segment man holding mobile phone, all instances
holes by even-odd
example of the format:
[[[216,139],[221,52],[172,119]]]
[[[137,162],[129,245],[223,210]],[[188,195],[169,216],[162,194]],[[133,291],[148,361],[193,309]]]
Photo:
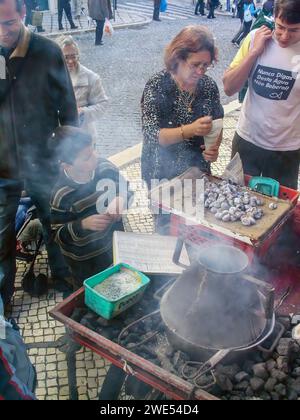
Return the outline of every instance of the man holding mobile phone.
[[[297,190],[300,158],[300,0],[276,0],[274,9],[275,25],[274,32],[266,26],[250,33],[223,78],[225,92],[229,97],[240,91],[248,79],[249,88],[241,110],[241,115],[233,142],[233,149],[232,154],[239,152],[243,163],[245,173],[255,176],[264,176],[276,179],[283,185]]]

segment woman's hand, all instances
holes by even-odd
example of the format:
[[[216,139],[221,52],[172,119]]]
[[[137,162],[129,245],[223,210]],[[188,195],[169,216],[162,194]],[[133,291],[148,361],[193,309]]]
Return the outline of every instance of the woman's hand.
[[[96,231],[101,232],[105,231],[111,224],[112,223],[112,219],[110,215],[104,214],[106,215],[93,215],[86,218],[82,220],[81,224],[83,229],[86,230]]]
[[[212,128],[212,118],[211,116],[207,116],[198,119],[193,123],[189,125],[184,126],[184,132],[185,136],[189,139],[195,136],[203,136],[208,135]]]
[[[217,161],[219,154],[219,147],[220,147],[217,143],[216,145],[211,147],[207,150],[206,150],[204,145],[200,147],[204,150],[203,152],[203,156],[205,160],[209,162],[213,162]]]
[[[106,214],[110,217],[112,221],[118,221],[121,219],[124,208],[124,199],[121,197],[116,197],[110,204],[107,209],[107,210]]]

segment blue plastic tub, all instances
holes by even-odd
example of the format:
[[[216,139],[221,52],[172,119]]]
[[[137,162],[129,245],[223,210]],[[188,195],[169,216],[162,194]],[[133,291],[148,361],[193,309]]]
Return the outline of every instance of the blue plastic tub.
[[[127,264],[119,264],[108,269],[84,281],[85,295],[85,304],[92,310],[102,317],[108,320],[115,317],[139,301],[150,282],[150,279],[142,273]],[[141,280],[140,285],[135,291],[130,293],[115,301],[110,301],[95,290],[94,287],[102,283],[106,279],[112,275],[120,271],[122,267],[126,268],[138,274]]]

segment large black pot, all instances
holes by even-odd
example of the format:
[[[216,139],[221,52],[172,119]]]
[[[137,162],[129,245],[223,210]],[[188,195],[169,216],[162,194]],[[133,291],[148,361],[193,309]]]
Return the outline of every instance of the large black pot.
[[[195,360],[203,361],[208,359],[220,350],[225,352],[238,351],[254,347],[263,341],[272,333],[275,324],[274,305],[274,289],[267,284],[251,277],[243,273],[247,265],[244,253],[231,247],[218,247],[218,252],[223,251],[218,255],[212,247],[204,249],[197,262],[185,271],[162,298],[160,308],[162,318],[166,328],[169,340],[175,347],[189,354]],[[227,265],[225,259],[220,256],[225,254],[232,256]]]

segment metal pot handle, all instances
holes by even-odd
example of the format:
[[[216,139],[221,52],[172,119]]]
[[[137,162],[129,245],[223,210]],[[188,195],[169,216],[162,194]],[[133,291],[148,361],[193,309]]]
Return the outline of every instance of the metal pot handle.
[[[177,265],[186,269],[188,268],[188,266],[184,264],[180,263],[180,259],[182,252],[184,244],[184,240],[178,237],[175,249],[173,256],[173,263],[175,263]]]
[[[275,293],[275,288],[269,284],[257,279],[256,278],[246,274],[242,276],[248,281],[254,284],[263,292],[265,297],[266,297],[266,301],[264,306],[267,319],[271,319],[272,318],[274,313]]]

